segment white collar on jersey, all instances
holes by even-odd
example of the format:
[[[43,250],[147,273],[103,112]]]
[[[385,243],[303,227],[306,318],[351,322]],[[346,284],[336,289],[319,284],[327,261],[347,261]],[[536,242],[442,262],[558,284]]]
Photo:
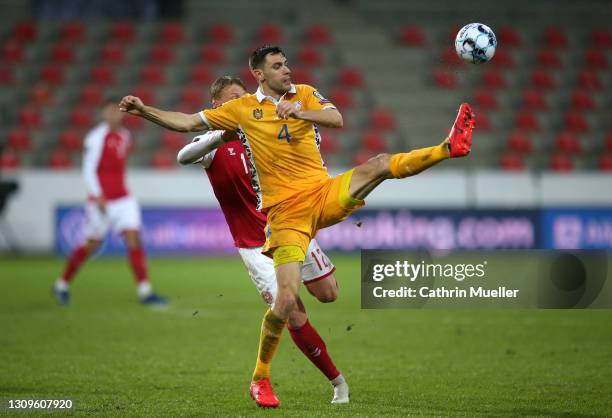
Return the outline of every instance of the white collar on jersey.
[[[277,104],[280,100],[277,101],[274,97],[270,96],[266,96],[263,92],[260,85],[257,90],[256,93],[256,97],[259,103],[262,103],[265,99],[269,99],[273,104]],[[290,90],[286,93],[295,94],[296,92],[296,88],[294,84],[291,84],[291,86]],[[280,97],[282,98],[284,95]]]

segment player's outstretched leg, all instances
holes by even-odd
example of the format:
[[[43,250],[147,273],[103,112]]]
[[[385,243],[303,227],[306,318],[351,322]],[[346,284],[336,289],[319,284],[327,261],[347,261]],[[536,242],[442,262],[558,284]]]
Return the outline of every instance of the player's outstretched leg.
[[[52,288],[53,293],[58,303],[66,306],[70,300],[69,286],[79,268],[87,259],[91,254],[95,252],[101,243],[99,240],[89,239],[86,243],[75,249],[71,254],[65,266],[64,271],[61,277],[57,279]]]
[[[349,402],[349,387],[345,379],[335,365],[329,354],[325,343],[317,331],[311,324],[306,313],[304,305],[300,298],[298,298],[298,308],[289,316],[288,326],[292,340],[303,353],[327,378],[330,382],[333,388],[333,395],[332,404],[341,404]],[[329,278],[334,276],[329,276],[323,280],[332,283]],[[335,279],[333,283],[335,288]]]
[[[475,116],[467,102],[460,105],[458,114],[447,138],[440,145],[419,149],[406,153],[392,154],[381,154],[354,169],[349,187],[350,196],[357,199],[363,199],[383,181],[392,178],[403,178],[415,175],[446,159],[466,156],[471,150]]]

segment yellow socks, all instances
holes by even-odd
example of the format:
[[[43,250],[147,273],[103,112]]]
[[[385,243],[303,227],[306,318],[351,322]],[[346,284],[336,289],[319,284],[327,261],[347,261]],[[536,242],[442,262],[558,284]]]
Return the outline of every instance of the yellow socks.
[[[263,320],[261,330],[258,356],[255,369],[252,380],[257,381],[269,377],[270,369],[270,363],[279,343],[282,332],[286,325],[287,321],[279,318],[273,313],[271,309],[268,309]]]
[[[443,143],[437,146],[419,149],[406,153],[395,154],[391,156],[390,163],[390,171],[394,178],[402,178],[415,175],[441,161],[450,157],[450,152],[447,144],[449,140],[445,140]]]

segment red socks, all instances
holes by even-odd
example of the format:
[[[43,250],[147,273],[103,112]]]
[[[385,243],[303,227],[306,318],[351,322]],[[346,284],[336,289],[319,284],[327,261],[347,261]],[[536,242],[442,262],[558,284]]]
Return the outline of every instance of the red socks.
[[[329,356],[324,342],[320,336],[307,320],[305,324],[300,328],[294,329],[289,328],[290,333],[294,342],[306,356],[329,380],[333,380],[340,375],[340,373]]]
[[[73,278],[78,269],[82,263],[86,260],[89,255],[84,244],[73,251],[66,265],[62,278],[64,282],[69,283]]]
[[[148,280],[147,273],[146,259],[142,247],[136,247],[138,248],[128,249],[129,261],[135,277],[138,283]]]

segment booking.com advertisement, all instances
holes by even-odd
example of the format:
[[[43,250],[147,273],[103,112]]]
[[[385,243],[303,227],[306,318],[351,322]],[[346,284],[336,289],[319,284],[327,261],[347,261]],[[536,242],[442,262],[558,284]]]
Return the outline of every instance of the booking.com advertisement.
[[[321,231],[316,235],[320,245],[327,251],[357,251],[363,248],[396,250],[401,249],[451,250],[546,249],[612,249],[612,209],[575,210],[551,209],[547,210],[370,210],[359,211],[347,221]],[[216,208],[146,207],[142,211],[143,224],[142,233],[145,246],[150,255],[157,256],[226,254],[234,251],[233,242],[221,210]],[[55,245],[57,253],[66,254],[85,239],[84,232],[85,216],[82,206],[61,206],[56,210]],[[112,232],[105,241],[101,255],[118,255],[124,252],[122,237]]]

